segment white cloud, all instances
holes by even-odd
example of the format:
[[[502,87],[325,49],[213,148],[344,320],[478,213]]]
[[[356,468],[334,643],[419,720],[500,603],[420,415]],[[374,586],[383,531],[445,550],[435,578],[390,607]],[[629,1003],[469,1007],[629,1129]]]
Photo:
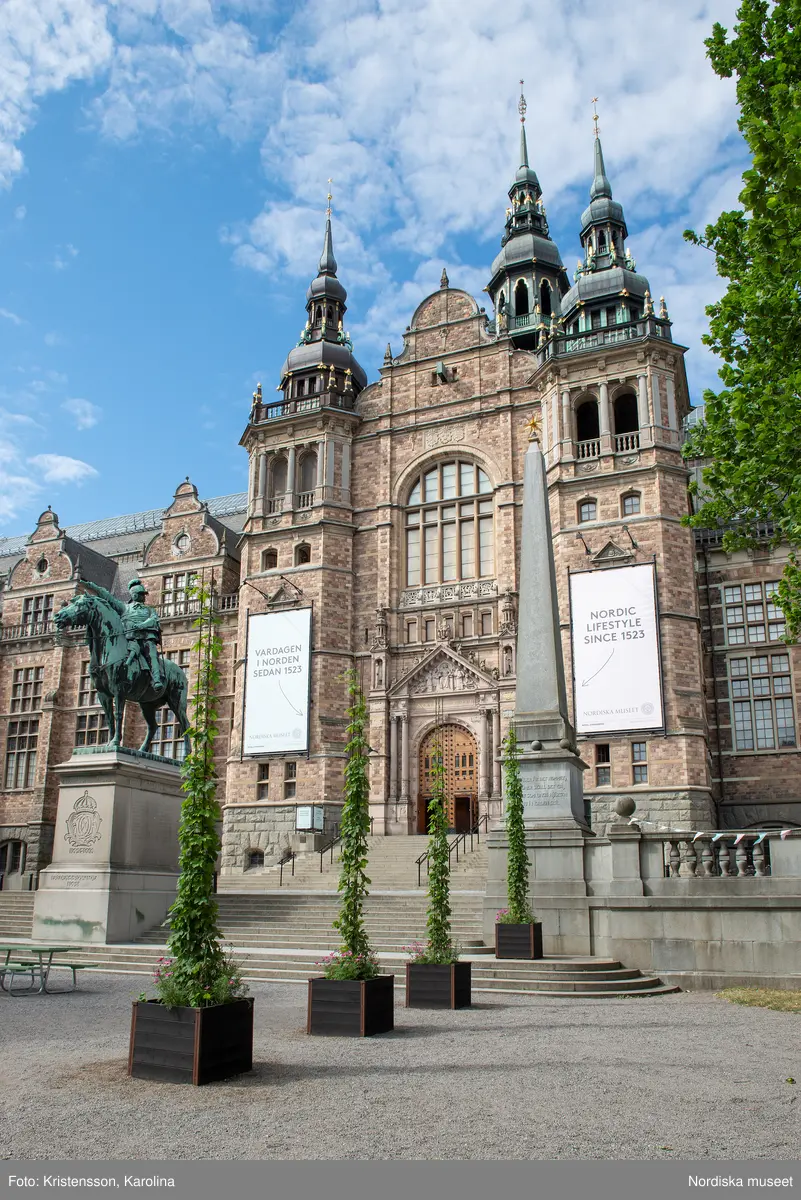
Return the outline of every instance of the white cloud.
[[[70,398],[63,403],[61,407],[73,417],[77,430],[86,430],[94,427],[99,421],[102,411],[100,407],[84,399],[76,398]]]
[[[83,461],[66,456],[48,453],[42,453],[27,459],[28,463],[41,473],[44,482],[57,484],[64,483],[75,483],[79,484],[89,478],[95,477],[99,474],[96,469]]]
[[[49,347],[54,347],[64,345],[66,340],[58,331],[48,331],[43,338],[44,343]]]
[[[4,308],[0,308],[0,316],[17,326],[21,326],[24,322],[23,319],[13,312]]]
[[[63,249],[63,255],[60,247],[57,252],[52,264],[55,270],[63,270],[67,268],[80,251],[72,245],[68,243]]]
[[[96,0],[4,0],[0,7],[0,186],[7,186],[24,165],[18,143],[34,121],[39,101],[50,92],[62,90],[75,80],[91,78],[101,65],[108,61],[112,50],[112,41],[106,26],[107,5]]]
[[[19,205],[15,207],[13,215],[16,220],[21,221],[25,219],[27,212],[26,205]]]

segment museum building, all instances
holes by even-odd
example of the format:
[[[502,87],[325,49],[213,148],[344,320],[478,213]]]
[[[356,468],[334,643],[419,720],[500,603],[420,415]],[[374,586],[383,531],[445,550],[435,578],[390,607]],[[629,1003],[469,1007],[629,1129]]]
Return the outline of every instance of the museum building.
[[[486,285],[489,312],[447,279],[414,311],[397,354],[388,346],[376,382],[369,383],[344,329],[347,293],[338,275],[329,213],[318,272],[306,294],[306,327],[284,364],[274,400],[255,392],[240,443],[247,455],[247,490],[204,501],[187,478],[167,507],[63,528],[49,508],[29,536],[0,539],[2,622],[0,641],[0,887],[29,888],[50,860],[58,792],[57,766],[77,748],[104,744],[109,734],[89,676],[89,653],[81,632],[57,635],[51,617],[85,577],[125,597],[130,579],[140,577],[161,617],[164,654],[192,673],[192,577],[202,574],[214,587],[223,642],[217,758],[223,819],[222,872],[234,876],[271,864],[295,838],[301,810],[333,833],[342,800],[348,667],[358,671],[369,704],[373,833],[398,836],[425,831],[434,738],[442,743],[450,826],[459,831],[502,812],[501,745],[514,711],[523,460],[533,426],[545,453],[565,667],[572,679],[570,575],[653,563],[661,697],[658,727],[579,733],[588,821],[602,831],[616,798],[631,795],[644,827],[693,829],[801,827],[797,729],[799,649],[788,645],[775,591],[787,554],[778,549],[737,553],[723,552],[720,532],[687,530],[689,472],[680,450],[691,411],[682,346],[674,341],[669,314],[631,258],[623,207],[613,196],[597,136],[589,204],[580,217],[583,254],[571,283],[549,229],[538,176],[530,166],[523,123],[519,167],[512,183],[501,244]],[[289,754],[250,754],[244,741],[248,631],[254,616],[312,609],[307,749]],[[155,753],[179,758],[183,747],[170,712],[162,708]],[[139,708],[127,706],[126,745],[145,737]]]

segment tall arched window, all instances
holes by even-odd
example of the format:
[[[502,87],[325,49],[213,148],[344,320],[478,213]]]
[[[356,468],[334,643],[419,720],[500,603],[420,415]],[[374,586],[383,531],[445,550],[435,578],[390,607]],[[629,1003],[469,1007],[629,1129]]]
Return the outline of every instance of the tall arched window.
[[[304,565],[311,562],[311,549],[309,545],[305,543],[301,543],[296,548],[294,554],[294,561],[295,565]]]
[[[577,441],[596,440],[599,436],[599,420],[598,405],[595,399],[584,400],[578,407],[576,413]]]
[[[621,434],[635,432],[639,429],[639,423],[637,397],[633,392],[624,392],[614,398],[614,416],[615,434]]]
[[[283,456],[273,458],[271,463],[269,480],[270,484],[269,491],[269,495],[273,497],[282,495],[286,492],[287,478],[287,461]]]
[[[316,485],[317,479],[317,453],[312,451],[305,454],[300,461],[300,470],[299,474],[300,482],[300,492],[305,493],[313,491]]]
[[[550,315],[552,312],[551,289],[549,284],[546,280],[542,280],[540,287],[540,304],[542,315]]]
[[[461,461],[448,461],[427,469],[414,482],[408,498],[405,525],[406,551],[406,577],[408,586],[494,576],[494,505],[491,482],[485,472],[474,463]]]
[[[520,316],[529,314],[529,295],[527,286],[525,281],[521,279],[516,284],[514,293],[515,301],[515,315]]]

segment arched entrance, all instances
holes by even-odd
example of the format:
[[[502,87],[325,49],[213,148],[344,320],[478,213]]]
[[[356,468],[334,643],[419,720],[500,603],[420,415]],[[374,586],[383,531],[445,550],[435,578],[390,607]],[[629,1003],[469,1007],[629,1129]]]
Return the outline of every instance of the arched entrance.
[[[463,726],[446,724],[430,732],[421,743],[419,754],[417,821],[417,833],[427,833],[427,810],[433,787],[434,744],[440,742],[445,772],[445,793],[449,828],[459,832],[468,831],[475,823],[478,813],[478,757],[475,739]]]

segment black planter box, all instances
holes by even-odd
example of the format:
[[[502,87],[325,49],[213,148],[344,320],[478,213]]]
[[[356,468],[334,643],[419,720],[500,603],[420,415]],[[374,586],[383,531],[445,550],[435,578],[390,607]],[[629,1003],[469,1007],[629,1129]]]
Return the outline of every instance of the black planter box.
[[[231,1003],[203,1008],[184,1007],[168,1008],[156,1000],[133,1002],[129,1054],[128,1074],[136,1078],[201,1085],[222,1080],[252,1069],[253,1021],[253,998],[245,998]]]
[[[503,959],[543,959],[542,922],[516,924],[500,923],[495,924],[495,957]]]
[[[394,1029],[394,975],[382,975],[366,980],[335,980],[317,977],[308,980],[307,1033],[313,1035],[367,1037],[389,1032]]]
[[[406,966],[406,1007],[455,1009],[471,1006],[471,962],[458,962],[447,965],[416,963],[408,962]]]

